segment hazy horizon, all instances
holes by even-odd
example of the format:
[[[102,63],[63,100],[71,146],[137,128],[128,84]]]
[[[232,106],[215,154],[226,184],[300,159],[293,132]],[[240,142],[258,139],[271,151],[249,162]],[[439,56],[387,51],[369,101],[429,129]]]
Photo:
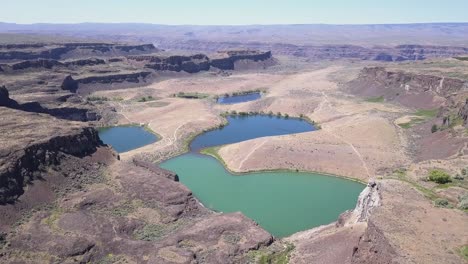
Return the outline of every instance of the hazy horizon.
[[[93,21],[75,22],[70,23],[50,22],[21,23],[2,21],[0,19],[0,24],[30,25],[38,25],[42,24],[57,25],[69,25],[92,24],[113,24],[117,25],[122,24],[148,25],[161,26],[196,26],[205,27],[214,26],[212,27],[221,26],[226,27],[233,26],[231,27],[254,26],[302,26],[313,25],[336,26],[361,26],[384,25],[417,25],[432,24],[436,25],[438,24],[442,25],[447,24],[468,24],[468,20],[466,21],[453,22],[449,21],[443,22],[422,22],[404,23],[406,22],[398,23],[358,23],[354,24],[350,23],[349,24],[327,23],[301,23],[267,24],[164,24],[160,23],[140,22],[97,22]]]
[[[364,0],[357,3],[349,1],[337,0],[320,1],[294,0],[279,3],[263,0],[252,1],[244,0],[233,2],[222,2],[210,0],[202,0],[195,2],[191,2],[179,0],[169,2],[163,1],[138,0],[130,2],[122,2],[107,0],[96,1],[86,0],[71,3],[63,0],[45,0],[41,1],[25,0],[3,2],[0,12],[0,20],[6,23],[27,24],[35,24],[39,23],[54,24],[101,23],[126,23],[168,25],[220,26],[267,25],[303,25],[314,24],[337,25],[364,25],[397,24],[454,23],[468,23],[468,16],[465,11],[468,10],[468,1],[460,0],[449,0],[442,3],[437,0],[416,0],[412,1],[398,0],[389,1],[375,0]]]

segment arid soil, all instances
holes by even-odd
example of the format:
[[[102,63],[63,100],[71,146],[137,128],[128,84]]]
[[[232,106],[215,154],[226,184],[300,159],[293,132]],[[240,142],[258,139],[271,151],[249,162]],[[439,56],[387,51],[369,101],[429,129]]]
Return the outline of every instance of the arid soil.
[[[194,73],[171,71],[153,65],[151,77],[134,80],[115,76],[130,69],[141,71],[145,63],[106,59],[106,63],[75,68],[60,66],[52,71],[52,82],[45,84],[40,82],[50,69],[37,68],[4,74],[6,85],[12,87],[10,97],[19,104],[0,106],[2,141],[0,171],[1,188],[0,212],[3,218],[0,233],[0,261],[15,263],[59,262],[148,263],[250,263],[284,254],[289,255],[289,263],[465,263],[459,249],[468,244],[467,212],[457,208],[461,196],[466,195],[468,178],[454,179],[467,165],[468,138],[464,116],[467,94],[462,62],[449,60],[437,63],[452,65],[460,75],[444,76],[447,72],[428,69],[423,62],[392,64],[345,61],[317,62],[285,57],[276,57],[260,63],[242,59],[237,69],[209,69]],[[292,135],[260,138],[220,147],[216,154],[229,170],[240,173],[249,171],[283,169],[320,172],[371,183],[361,195],[354,211],[344,213],[336,223],[301,232],[284,239],[276,239],[240,213],[225,214],[212,212],[203,207],[175,175],[152,164],[186,151],[190,139],[203,131],[217,127],[226,121],[221,115],[231,111],[272,113],[302,118],[316,122],[317,131]],[[114,125],[137,124],[145,126],[161,137],[158,142],[118,155],[100,142],[92,126]],[[258,89],[263,92],[260,100],[232,105],[216,105],[215,96]],[[454,180],[444,186],[426,180],[432,169],[445,170]],[[144,57],[144,61],[155,60],[167,67],[182,66],[168,58]],[[72,118],[64,108],[83,109],[85,118]],[[35,112],[26,102],[40,102],[40,113]],[[434,204],[441,198],[448,200],[445,208]],[[68,75],[74,76],[71,85],[62,85]],[[207,60],[197,56],[195,60],[201,68]],[[109,77],[108,69],[118,69]],[[431,107],[421,107],[427,100]],[[182,95],[200,98],[190,100]]]

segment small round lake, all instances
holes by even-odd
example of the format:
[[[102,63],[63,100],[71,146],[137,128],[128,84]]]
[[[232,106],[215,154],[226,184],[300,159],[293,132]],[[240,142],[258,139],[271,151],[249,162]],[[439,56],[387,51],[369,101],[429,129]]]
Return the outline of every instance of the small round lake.
[[[219,98],[218,97],[217,103],[222,104],[233,104],[251,101],[253,101],[261,98],[261,93],[259,92],[254,92],[256,93],[252,93],[237,95],[227,96],[223,96]]]
[[[98,128],[99,136],[104,143],[112,146],[118,153],[123,153],[155,142],[159,139],[156,135],[146,130],[142,127],[138,126],[119,126],[115,127]]]
[[[360,183],[340,178],[313,173],[291,172],[282,171],[249,173],[240,175],[234,175],[227,171],[219,161],[212,157],[200,154],[199,150],[208,147],[243,141],[264,136],[283,135],[311,131],[315,129],[311,124],[303,120],[291,118],[287,119],[283,118],[264,116],[248,116],[246,117],[228,117],[228,124],[222,128],[207,132],[196,137],[190,144],[191,151],[186,154],[170,159],[160,164],[162,168],[170,170],[178,174],[180,181],[185,184],[205,206],[216,211],[225,212],[231,212],[240,211],[257,222],[268,231],[278,237],[288,236],[296,232],[308,229],[335,221],[342,212],[354,208],[359,194],[366,187]]]

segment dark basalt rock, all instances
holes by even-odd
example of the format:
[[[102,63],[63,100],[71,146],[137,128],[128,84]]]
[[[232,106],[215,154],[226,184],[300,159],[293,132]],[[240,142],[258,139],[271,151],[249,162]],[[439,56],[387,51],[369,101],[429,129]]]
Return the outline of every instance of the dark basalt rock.
[[[42,59],[28,60],[16,63],[10,64],[5,64],[1,66],[3,67],[2,71],[12,71],[32,69],[51,69],[55,67],[59,67],[82,66],[90,66],[102,64],[105,64],[105,61],[101,59],[92,58],[90,59],[86,59],[67,61],[61,62],[57,60],[49,59]]]
[[[97,131],[92,128],[83,128],[79,133],[69,135],[53,137],[43,142],[28,146],[20,152],[10,153],[0,153],[0,156],[8,158],[2,161],[0,175],[0,205],[13,202],[24,192],[23,188],[29,183],[37,178],[37,173],[41,167],[59,164],[61,152],[62,153],[78,157],[83,157],[96,151],[97,147],[103,145],[98,136]]]
[[[120,45],[105,43],[67,43],[63,44],[56,44],[51,47],[46,44],[26,45],[7,45],[3,47],[8,50],[0,52],[0,60],[24,60],[47,59],[59,60],[63,56],[68,53],[76,50],[83,53],[90,55],[98,53],[100,55],[112,54],[114,56],[117,54],[140,53],[152,52],[157,51],[153,44],[133,45]]]
[[[101,117],[100,115],[92,111],[86,109],[71,107],[51,108],[47,108],[43,107],[40,103],[36,102],[31,102],[20,104],[16,101],[10,98],[9,97],[9,93],[5,86],[1,86],[0,89],[0,106],[2,106],[27,112],[48,114],[57,118],[62,119],[76,121],[98,121]],[[71,95],[70,95],[64,97],[66,101]]]
[[[396,71],[389,71],[382,67],[367,67],[362,70],[357,79],[353,80],[346,85],[350,92],[365,97],[378,97],[382,96],[386,101],[393,101],[409,107],[413,107],[425,109],[433,109],[442,106],[440,101],[434,100],[434,96],[448,98],[453,94],[461,92],[467,84],[464,80],[453,78],[446,78],[438,76]]]
[[[210,63],[209,59],[206,55],[202,54],[197,54],[189,56],[171,56],[167,57],[159,56],[150,56],[152,55],[144,56],[128,56],[127,58],[131,60],[142,61],[146,61],[151,62],[144,66],[158,71],[174,71],[178,72],[183,71],[190,73],[196,73],[202,71],[207,71],[210,67]]]
[[[167,57],[154,55],[131,56],[127,56],[128,59],[138,61],[146,61],[150,62],[144,66],[158,71],[174,71],[178,72],[183,71],[190,73],[195,73],[209,70],[211,65],[212,66],[222,70],[234,70],[235,62],[242,60],[247,60],[256,62],[260,61],[264,61],[272,58],[271,51],[264,52],[245,50],[238,51],[219,52],[216,58],[210,60],[205,54],[197,54],[189,56],[171,56]]]
[[[78,88],[78,82],[75,80],[69,75],[63,80],[61,87],[61,89],[65,90],[69,90],[71,92],[76,93],[76,91]]]
[[[465,103],[460,109],[458,113],[458,114],[463,120],[465,126],[467,126],[468,124],[468,99],[466,99]]]
[[[139,83],[141,79],[148,77],[152,73],[147,71],[141,71],[143,72],[128,73],[124,73],[107,75],[103,75],[93,76],[82,78],[76,79],[76,80],[69,75],[63,81],[61,87],[63,90],[67,90],[71,92],[76,93],[79,88],[79,84],[89,84],[96,83],[103,84],[122,83],[124,82]]]
[[[78,60],[68,61],[63,62],[64,65],[68,67],[71,66],[91,66],[103,64],[107,63],[102,59],[92,58],[91,58],[89,59],[82,59]]]
[[[234,70],[234,62],[241,60],[249,60],[257,62],[258,61],[264,61],[270,59],[272,56],[270,51],[266,52],[253,51],[245,50],[238,51],[234,51],[220,52],[222,58],[216,58],[211,60],[211,66],[215,67],[222,70]]]
[[[44,59],[38,59],[36,60],[29,60],[17,63],[10,65],[11,69],[14,70],[24,70],[30,68],[40,68],[51,69],[56,66],[63,66],[65,65],[56,60]]]
[[[9,97],[9,93],[6,87],[4,86],[0,86],[0,106],[3,106],[13,108],[18,107],[18,103],[14,100],[13,100]]]
[[[144,168],[156,174],[161,176],[172,180],[177,182],[180,180],[179,179],[178,175],[168,170],[164,169],[153,163],[137,159],[133,159],[133,162],[136,166]]]

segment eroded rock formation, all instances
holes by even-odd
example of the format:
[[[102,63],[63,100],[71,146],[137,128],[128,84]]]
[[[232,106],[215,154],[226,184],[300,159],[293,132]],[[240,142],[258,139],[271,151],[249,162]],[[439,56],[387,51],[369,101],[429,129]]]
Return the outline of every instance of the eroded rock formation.
[[[191,40],[180,40],[160,39],[157,46],[166,49],[195,50],[201,50],[209,52],[213,52],[219,50],[240,49],[263,50],[269,50],[276,54],[281,55],[303,57],[309,58],[315,60],[355,59],[364,60],[389,61],[423,60],[430,58],[447,58],[464,55],[468,54],[468,48],[464,47],[452,46],[411,45],[401,45],[393,47],[383,46],[366,47],[354,45],[304,45],[281,43],[249,42],[232,42],[214,41],[190,39]]]
[[[202,71],[207,71],[210,67],[210,63],[209,59],[206,55],[202,54],[196,54],[189,56],[167,56],[169,57],[151,55],[143,56],[128,56],[127,58],[131,60],[142,61],[150,62],[144,66],[153,69],[157,71],[174,71],[178,72],[183,71],[190,73],[196,73]]]
[[[236,50],[238,51],[233,51],[219,52],[217,56],[210,61],[212,66],[222,70],[234,70],[236,61],[246,60],[256,62],[260,61],[264,61],[272,58],[271,51],[263,52],[247,50]]]
[[[468,125],[468,99],[466,99],[465,104],[460,109],[458,113],[458,116],[461,117],[465,126]]]
[[[45,167],[52,165],[56,165],[60,163],[60,157],[64,155],[69,155],[80,157],[93,153],[101,143],[95,130],[90,128],[82,128],[77,125],[66,129],[55,126],[50,128],[48,137],[40,136],[34,137],[33,134],[21,135],[21,132],[27,132],[17,130],[23,125],[20,121],[21,117],[36,118],[35,124],[30,124],[31,126],[42,124],[50,119],[46,117],[42,117],[35,114],[23,112],[3,107],[0,110],[3,117],[2,131],[8,135],[3,135],[1,138],[10,142],[3,142],[0,151],[0,204],[12,202],[23,193],[23,189],[27,184],[40,177],[40,171]],[[56,134],[60,130],[65,130],[58,135]]]
[[[37,44],[31,45],[27,44],[9,45],[4,45],[0,47],[0,60],[24,60],[47,59],[57,60],[62,59],[65,57],[84,56],[109,56],[133,54],[139,54],[158,51],[152,44],[132,45],[124,45],[104,43],[65,43],[63,44]]]
[[[125,82],[138,83],[147,77],[152,73],[144,70],[139,72],[123,73],[106,75],[102,75],[92,76],[80,78],[75,79],[69,75],[63,81],[61,87],[63,90],[67,90],[71,92],[76,93],[80,85],[87,84],[96,84],[94,83],[102,84],[123,83]]]
[[[362,70],[358,78],[348,83],[347,87],[351,93],[357,94],[364,97],[378,97],[382,96],[385,101],[394,101],[406,106],[411,107],[427,109],[431,109],[441,106],[451,94],[460,92],[468,85],[464,80],[452,78],[447,78],[430,75],[415,74],[406,72],[395,72],[389,71],[382,67],[370,67]]]

